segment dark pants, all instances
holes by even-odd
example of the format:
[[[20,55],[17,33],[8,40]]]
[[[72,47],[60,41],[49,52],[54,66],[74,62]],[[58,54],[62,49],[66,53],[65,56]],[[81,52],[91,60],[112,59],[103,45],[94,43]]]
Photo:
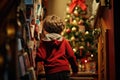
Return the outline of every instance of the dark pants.
[[[64,71],[60,72],[47,75],[46,76],[46,80],[70,80],[70,72],[68,71]]]

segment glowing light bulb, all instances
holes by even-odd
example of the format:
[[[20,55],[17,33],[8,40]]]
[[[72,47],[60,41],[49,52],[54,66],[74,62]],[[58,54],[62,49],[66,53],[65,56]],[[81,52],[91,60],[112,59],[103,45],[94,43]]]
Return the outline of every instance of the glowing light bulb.
[[[91,54],[91,58],[92,57],[95,55]]]
[[[87,60],[85,60],[85,63],[87,63]]]

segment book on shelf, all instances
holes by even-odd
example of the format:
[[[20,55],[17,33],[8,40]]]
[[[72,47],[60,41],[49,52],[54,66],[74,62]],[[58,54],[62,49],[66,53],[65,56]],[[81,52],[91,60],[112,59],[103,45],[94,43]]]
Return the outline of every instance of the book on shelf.
[[[27,52],[24,52],[23,55],[25,67],[26,72],[27,70],[27,69],[31,67],[30,64],[30,60]]]
[[[28,75],[30,79],[28,80],[37,80],[34,68],[32,67],[30,67],[27,71]]]
[[[33,67],[30,67],[27,71],[24,76],[21,77],[22,80],[37,80],[35,72]]]
[[[37,66],[35,64],[35,60],[34,49],[33,51],[30,47],[29,50],[28,54],[30,58],[30,65],[34,67]]]
[[[26,72],[25,67],[23,55],[19,55],[18,58],[18,64],[19,62],[18,66],[20,70],[20,76],[24,76]]]

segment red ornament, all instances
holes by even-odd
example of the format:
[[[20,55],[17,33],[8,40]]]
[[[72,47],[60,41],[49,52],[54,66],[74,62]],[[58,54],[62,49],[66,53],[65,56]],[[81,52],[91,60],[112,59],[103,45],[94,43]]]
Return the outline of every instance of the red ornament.
[[[70,33],[72,31],[69,29],[70,28],[66,29],[66,33]]]

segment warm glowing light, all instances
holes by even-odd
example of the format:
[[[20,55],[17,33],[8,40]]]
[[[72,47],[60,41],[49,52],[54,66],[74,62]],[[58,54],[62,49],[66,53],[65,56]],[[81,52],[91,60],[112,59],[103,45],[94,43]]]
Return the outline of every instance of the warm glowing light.
[[[92,57],[95,55],[91,54],[91,58]]]
[[[77,49],[73,48],[73,51],[76,52],[76,50]]]
[[[3,64],[4,60],[3,56],[0,55],[0,66]]]
[[[15,34],[15,29],[13,25],[8,25],[7,28],[6,32],[7,30],[7,34],[9,37],[13,37]]]
[[[87,60],[85,60],[85,63],[87,63]]]

